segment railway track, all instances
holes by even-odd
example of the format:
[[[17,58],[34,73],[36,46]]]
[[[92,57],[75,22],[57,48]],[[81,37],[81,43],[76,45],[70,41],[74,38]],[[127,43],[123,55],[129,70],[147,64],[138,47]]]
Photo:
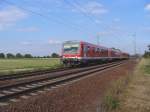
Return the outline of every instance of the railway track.
[[[81,72],[85,70],[88,70],[89,68],[93,69],[91,68],[97,67],[97,65],[95,66],[91,66],[80,68],[61,68],[57,70],[58,69],[54,70],[43,71],[39,72],[41,71],[37,72],[32,72],[28,74],[27,73],[23,74],[20,74],[20,77],[19,74],[14,74],[14,77],[13,75],[1,76],[0,81],[0,87],[3,87],[5,85],[12,85],[13,82],[15,84],[34,81],[40,80],[38,81],[43,80],[44,80],[48,78],[56,78],[60,76],[61,74],[61,76],[65,75],[70,74]],[[98,66],[100,67],[106,65],[104,64],[100,65]],[[112,62],[110,63],[114,63],[116,62]]]
[[[44,74],[49,74],[57,72],[63,72],[61,71],[71,70],[75,68],[69,68],[65,67],[67,68],[60,68],[49,70],[43,70],[37,71],[25,72],[12,74],[4,75],[0,75],[0,81],[12,80],[17,79],[25,78],[35,76],[33,77],[39,76],[46,75]]]
[[[15,79],[21,78],[28,77],[36,75],[41,75],[49,73],[54,73],[55,72],[68,70],[70,68],[56,68],[58,69],[46,70],[37,71],[27,72],[19,73],[4,75],[0,75],[0,81],[10,80]]]
[[[13,102],[17,102],[19,99],[26,98],[29,96],[35,95],[39,92],[44,92],[42,91],[48,90],[52,87],[53,87],[69,82],[79,79],[86,76],[92,75],[92,73],[94,73],[106,70],[110,68],[112,68],[120,65],[126,63],[126,61],[121,61],[123,62],[115,62],[107,64],[94,66],[84,68],[80,69],[79,68],[75,69],[68,71],[70,70],[59,72],[54,73],[54,75],[50,77],[38,78],[34,80],[26,80],[22,82],[12,83],[14,84],[5,85],[0,87],[0,106],[8,105],[9,103]]]

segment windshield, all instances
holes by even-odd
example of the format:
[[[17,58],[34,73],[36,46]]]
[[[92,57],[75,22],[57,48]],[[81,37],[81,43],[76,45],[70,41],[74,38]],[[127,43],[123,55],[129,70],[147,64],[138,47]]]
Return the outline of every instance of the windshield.
[[[79,43],[64,43],[63,48],[64,53],[66,54],[70,53],[68,54],[74,54],[78,53],[79,49]]]

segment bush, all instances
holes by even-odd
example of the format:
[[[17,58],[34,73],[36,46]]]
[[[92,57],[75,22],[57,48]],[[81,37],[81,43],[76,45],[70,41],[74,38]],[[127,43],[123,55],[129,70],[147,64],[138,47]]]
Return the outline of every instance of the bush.
[[[26,54],[25,53],[24,58],[32,58],[34,57],[30,54]]]
[[[143,56],[143,57],[148,58],[150,58],[150,45],[148,45],[148,51],[145,51],[144,55]]]
[[[9,53],[5,55],[7,55],[7,58],[15,58],[15,55],[11,54],[13,53]]]
[[[4,53],[0,53],[0,58],[5,58],[5,54]]]
[[[54,58],[59,58],[60,57],[59,54],[55,53],[52,53],[51,57]]]
[[[16,58],[24,58],[24,56],[22,54],[18,53],[16,54]]]
[[[150,58],[150,52],[145,51],[144,55],[142,56],[145,58]]]

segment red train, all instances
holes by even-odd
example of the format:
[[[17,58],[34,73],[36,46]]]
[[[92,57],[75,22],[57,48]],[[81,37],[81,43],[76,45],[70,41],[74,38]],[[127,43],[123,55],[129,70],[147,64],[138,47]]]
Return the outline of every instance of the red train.
[[[92,63],[96,63],[98,62],[114,60],[127,59],[129,58],[129,54],[123,52],[118,49],[110,48],[108,48],[101,46],[96,45],[81,41],[67,41],[63,43],[62,54],[62,59],[61,59],[64,65],[76,65]]]

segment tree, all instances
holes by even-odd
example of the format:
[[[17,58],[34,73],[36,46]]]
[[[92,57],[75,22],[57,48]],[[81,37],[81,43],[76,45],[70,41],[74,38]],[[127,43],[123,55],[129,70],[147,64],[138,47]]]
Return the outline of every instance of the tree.
[[[15,55],[11,53],[6,54],[7,56],[7,58],[15,58]]]
[[[32,58],[34,57],[30,54],[25,54],[24,57],[27,58]]]
[[[53,58],[59,58],[59,54],[55,53],[52,53],[51,56]]]
[[[150,53],[150,45],[148,45],[148,49]]]
[[[4,53],[0,53],[0,58],[5,58],[5,54]]]
[[[24,57],[21,53],[17,53],[16,56],[16,58],[23,58]]]
[[[142,55],[146,58],[150,58],[150,45],[148,45],[148,51],[145,51],[144,55]]]
[[[50,58],[52,56],[48,56],[45,58]]]
[[[44,56],[41,58],[51,58],[51,56]]]

